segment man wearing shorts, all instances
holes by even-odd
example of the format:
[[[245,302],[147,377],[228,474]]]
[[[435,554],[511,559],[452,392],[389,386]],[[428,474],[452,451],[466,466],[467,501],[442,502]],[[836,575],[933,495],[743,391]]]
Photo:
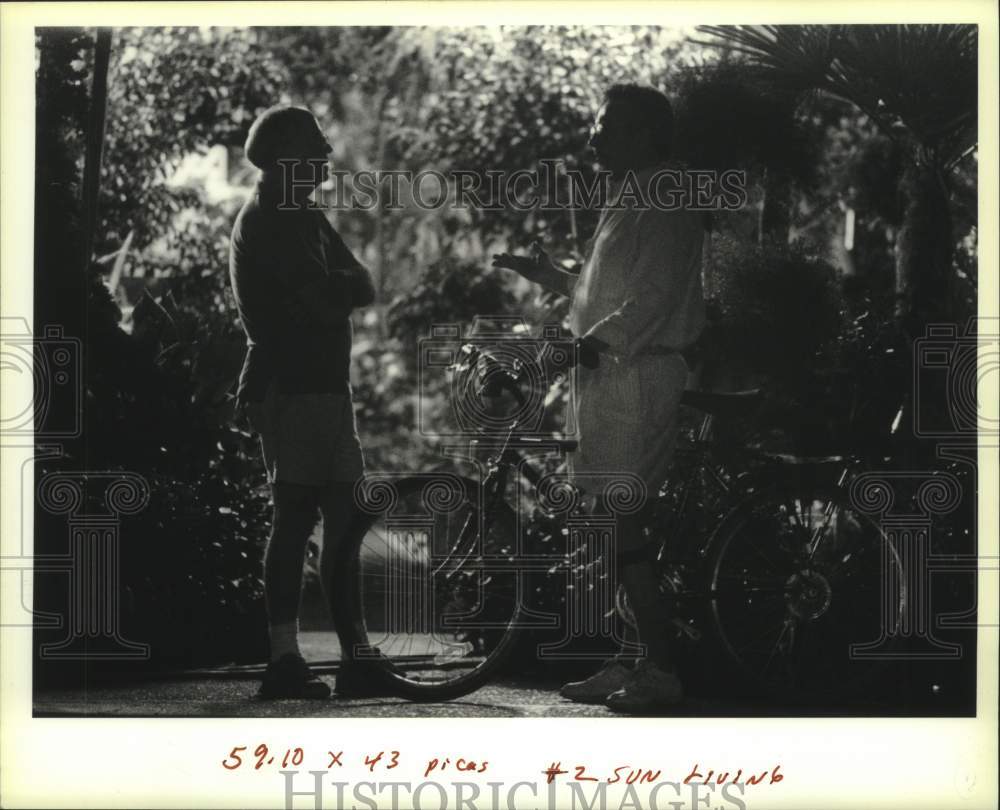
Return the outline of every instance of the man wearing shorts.
[[[273,521],[264,561],[264,578],[271,656],[259,693],[260,698],[326,698],[331,689],[308,668],[298,647],[298,614],[306,547],[321,512],[323,520],[323,546],[320,565],[324,587],[328,589],[335,550],[347,534],[355,512],[353,490],[365,467],[356,427],[348,375],[352,340],[351,311],[373,303],[375,293],[368,271],[362,267],[310,197],[328,175],[329,144],[312,113],[297,107],[274,107],[262,114],[250,129],[245,148],[248,159],[261,171],[259,184],[236,218],[231,238],[230,277],[248,348],[236,396],[259,437],[274,504]],[[337,692],[350,691],[351,669],[348,665],[337,678]]]
[[[634,85],[615,85],[608,91],[589,138],[599,163],[611,173],[611,190],[579,277],[558,269],[538,246],[532,258],[499,254],[493,261],[570,298],[570,328],[579,338],[580,358],[573,404],[580,436],[579,450],[571,458],[572,472],[588,485],[613,481],[617,472],[640,477],[648,494],[655,494],[665,479],[678,429],[678,410],[689,372],[683,355],[697,341],[705,320],[701,272],[704,214],[668,206],[677,198],[679,172],[666,163],[672,138],[673,114],[668,100],[656,89]],[[582,702],[604,703],[616,711],[637,712],[680,701],[683,692],[667,644],[666,621],[653,566],[655,550],[643,535],[641,518],[637,513],[617,519],[618,566],[646,655],[632,669],[621,656],[611,661],[589,679],[562,687],[563,697]]]

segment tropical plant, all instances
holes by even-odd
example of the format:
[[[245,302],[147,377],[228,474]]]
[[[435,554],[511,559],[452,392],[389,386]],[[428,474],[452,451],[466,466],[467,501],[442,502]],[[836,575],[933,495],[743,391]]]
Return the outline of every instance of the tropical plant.
[[[903,217],[896,239],[895,273],[900,315],[912,333],[929,321],[954,317],[954,252],[949,185],[953,169],[975,152],[977,133],[977,27],[970,25],[794,25],[790,26],[702,26],[700,30],[715,37],[710,44],[741,52],[764,79],[795,94],[826,93],[851,103],[877,124],[882,132],[900,145],[905,163],[902,181]]]

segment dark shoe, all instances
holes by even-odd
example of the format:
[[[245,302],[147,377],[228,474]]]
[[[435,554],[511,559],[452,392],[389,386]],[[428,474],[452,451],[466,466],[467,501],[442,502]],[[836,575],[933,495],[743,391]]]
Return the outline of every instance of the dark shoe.
[[[674,672],[666,671],[646,660],[639,662],[632,677],[619,689],[608,696],[605,702],[608,708],[614,711],[631,714],[658,710],[682,701],[683,692],[680,680]]]
[[[603,704],[609,695],[621,688],[632,675],[632,670],[625,666],[616,659],[607,663],[595,674],[584,680],[565,684],[560,690],[560,696],[575,702],[594,704]]]
[[[338,698],[356,698],[396,696],[390,688],[384,673],[378,665],[370,662],[351,661],[344,664],[336,676],[335,692]]]
[[[330,697],[330,687],[312,672],[300,654],[288,653],[269,664],[257,695],[259,699],[325,699]]]

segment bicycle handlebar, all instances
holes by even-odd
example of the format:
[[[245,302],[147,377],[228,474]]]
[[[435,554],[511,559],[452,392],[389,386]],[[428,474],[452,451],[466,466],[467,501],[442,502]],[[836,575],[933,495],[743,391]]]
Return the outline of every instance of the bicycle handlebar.
[[[461,346],[460,353],[465,356],[462,361],[451,366],[457,371],[478,374],[479,387],[477,393],[488,398],[498,398],[504,390],[511,393],[521,406],[527,401],[520,384],[524,376],[524,371],[515,364],[517,372],[513,373],[505,368],[490,350],[468,343]],[[481,361],[483,368],[477,369]]]

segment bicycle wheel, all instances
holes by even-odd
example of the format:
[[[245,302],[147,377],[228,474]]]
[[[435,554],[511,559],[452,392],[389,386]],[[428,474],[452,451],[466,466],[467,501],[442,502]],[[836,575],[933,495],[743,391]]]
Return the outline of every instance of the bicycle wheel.
[[[711,541],[708,564],[711,592],[711,624],[722,649],[756,688],[794,700],[850,695],[878,673],[881,663],[858,655],[851,647],[894,636],[902,618],[907,594],[899,553],[875,523],[852,508],[843,490],[802,485],[759,493],[725,520]]]
[[[393,691],[411,700],[447,700],[465,695],[485,684],[503,662],[515,642],[521,608],[520,577],[511,561],[515,549],[516,523],[514,512],[505,504],[498,505],[487,527],[478,499],[480,490],[473,481],[455,476],[403,479],[392,483],[392,497],[385,499],[385,508],[370,516],[365,532],[348,548],[342,549],[337,576],[340,598],[350,617],[349,632],[357,660],[373,660],[381,666]]]

